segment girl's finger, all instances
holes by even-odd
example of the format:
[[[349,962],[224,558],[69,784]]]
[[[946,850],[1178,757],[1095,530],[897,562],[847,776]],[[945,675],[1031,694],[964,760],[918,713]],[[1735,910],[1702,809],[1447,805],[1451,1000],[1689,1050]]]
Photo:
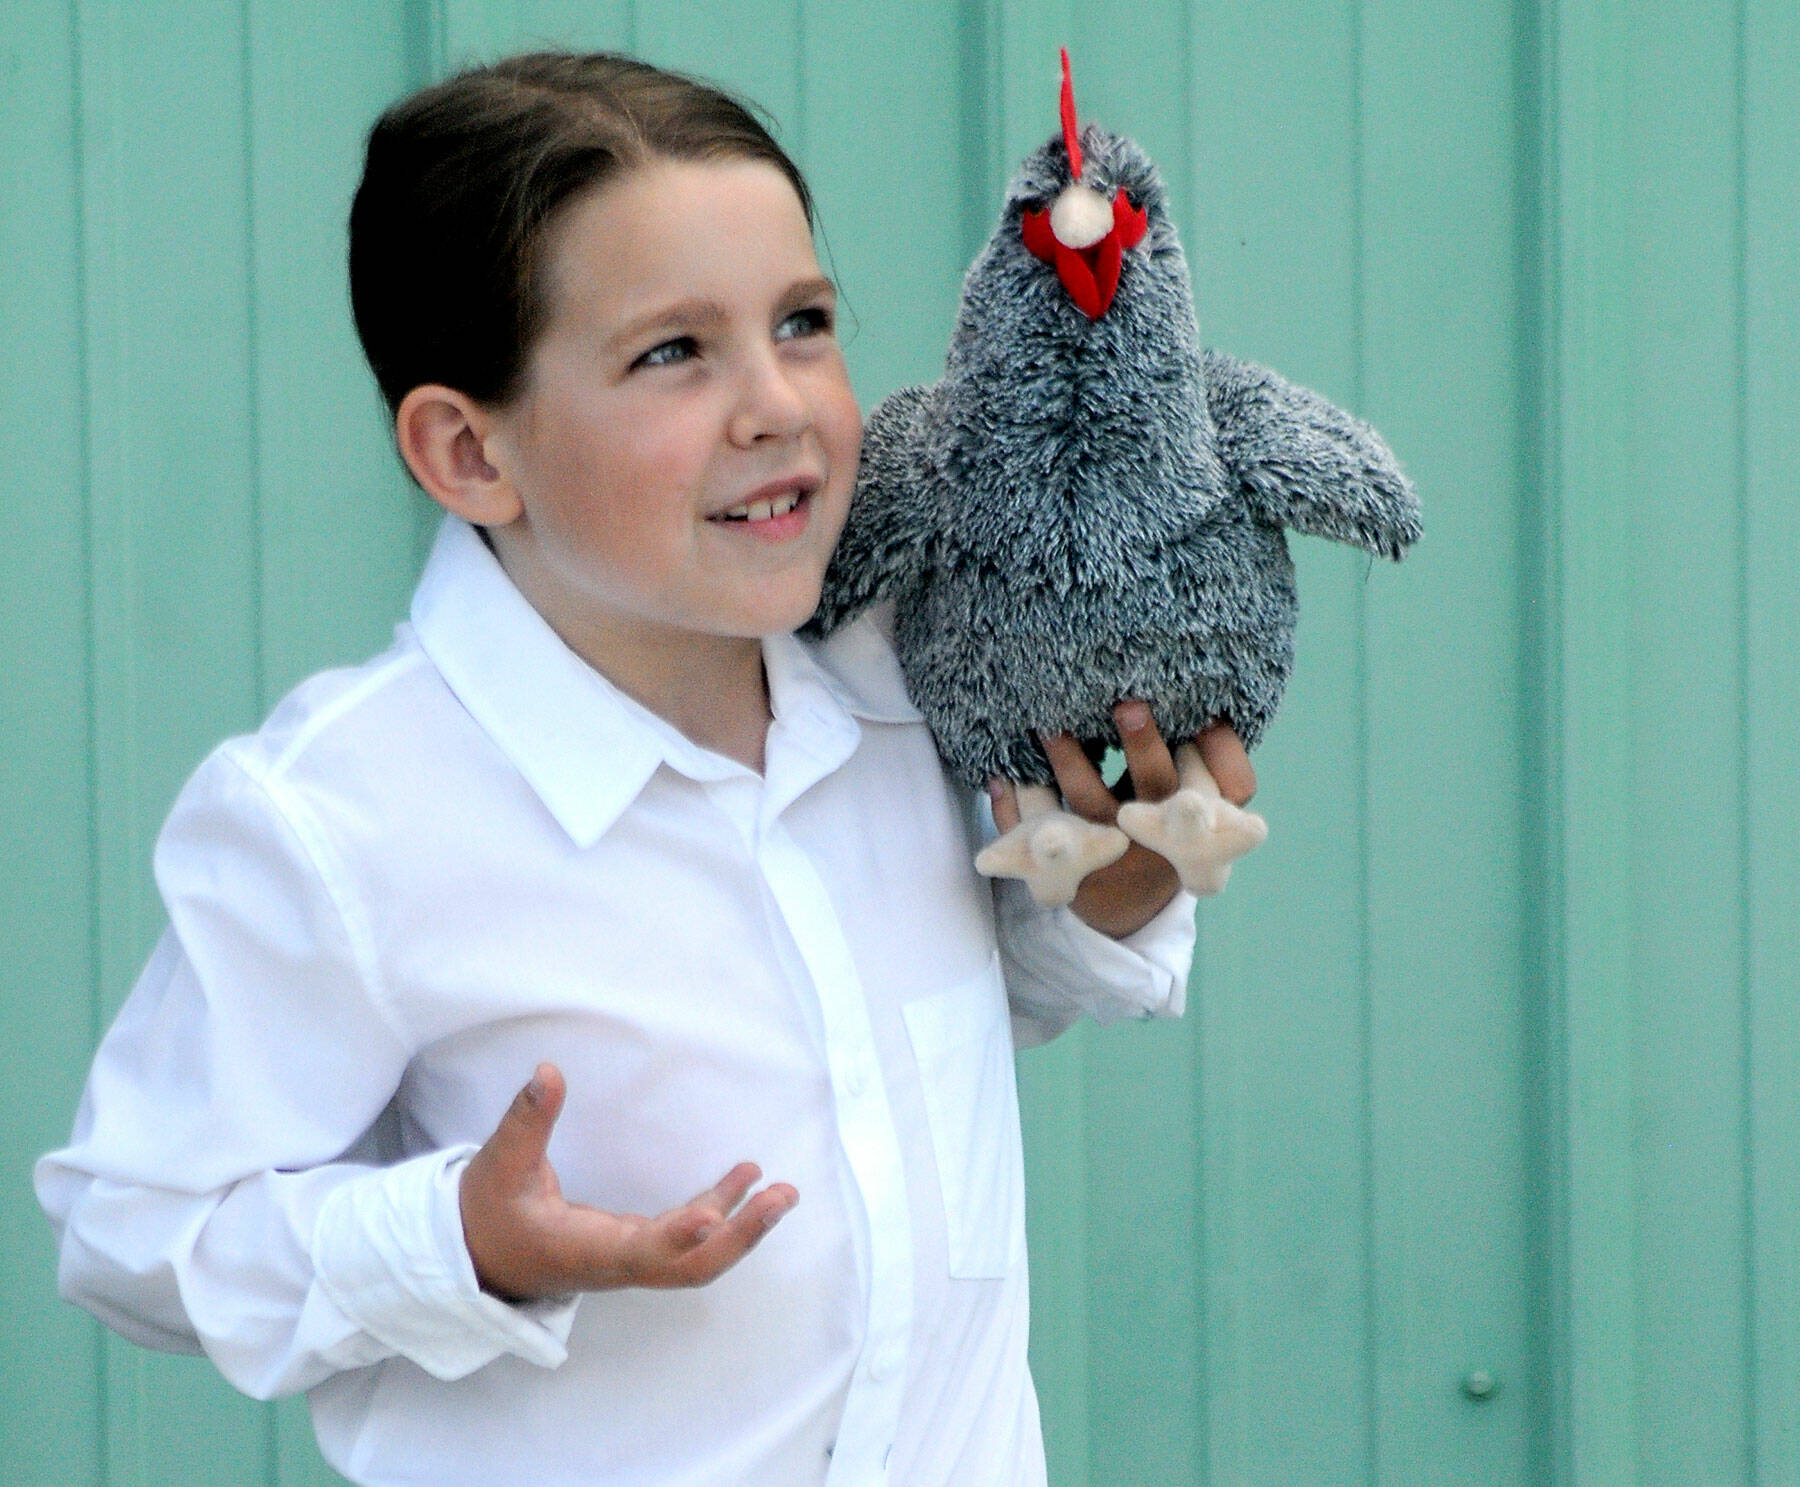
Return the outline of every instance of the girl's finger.
[[[1148,802],[1160,801],[1173,794],[1179,785],[1179,776],[1171,753],[1156,726],[1147,702],[1133,699],[1118,703],[1113,712],[1136,799]]]
[[[1019,824],[1021,817],[1018,802],[1016,786],[1012,781],[997,776],[990,779],[988,789],[995,825],[998,832],[1003,834]]]
[[[743,1162],[736,1165],[714,1186],[696,1195],[684,1208],[709,1210],[720,1216],[728,1215],[734,1210],[762,1175],[759,1167],[754,1162]]]
[[[559,1070],[551,1063],[541,1063],[502,1116],[498,1126],[477,1155],[492,1178],[507,1191],[522,1191],[530,1185],[546,1160],[548,1141],[564,1101],[565,1085]]]
[[[1116,818],[1119,802],[1107,788],[1098,770],[1071,734],[1040,735],[1044,750],[1050,762],[1063,797],[1073,811],[1089,820],[1104,824],[1112,824]]]
[[[659,1270],[638,1283],[656,1286],[695,1286],[711,1281],[742,1259],[798,1202],[798,1191],[788,1184],[778,1182],[754,1196],[732,1218],[719,1220],[701,1228],[689,1245],[670,1254]]]
[[[614,1214],[574,1203],[557,1216],[551,1243],[557,1290],[604,1290],[627,1286],[671,1288],[704,1283],[733,1264],[799,1201],[791,1184],[775,1183],[737,1207],[745,1187],[759,1175],[753,1163],[742,1163],[691,1202],[652,1218]]]
[[[1223,796],[1239,808],[1249,803],[1257,788],[1257,778],[1244,746],[1233,728],[1227,723],[1216,723],[1209,726],[1200,736],[1197,742],[1202,758]]]

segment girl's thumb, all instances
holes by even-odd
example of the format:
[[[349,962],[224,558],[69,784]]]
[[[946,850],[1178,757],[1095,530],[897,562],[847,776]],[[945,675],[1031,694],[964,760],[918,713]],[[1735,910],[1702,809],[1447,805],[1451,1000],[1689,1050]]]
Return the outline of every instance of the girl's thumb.
[[[494,1154],[504,1165],[522,1175],[532,1172],[545,1157],[549,1138],[562,1105],[565,1089],[560,1071],[551,1063],[538,1064],[532,1077],[510,1104],[489,1142]]]

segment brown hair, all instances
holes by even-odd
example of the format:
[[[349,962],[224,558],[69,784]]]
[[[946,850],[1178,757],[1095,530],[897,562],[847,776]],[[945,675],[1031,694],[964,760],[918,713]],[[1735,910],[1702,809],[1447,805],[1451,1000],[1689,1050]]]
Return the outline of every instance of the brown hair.
[[[746,105],[703,83],[616,54],[543,52],[519,56],[462,73],[402,100],[382,115],[369,135],[364,173],[349,218],[349,275],[353,314],[362,346],[390,411],[417,385],[442,382],[489,406],[506,406],[522,392],[528,353],[546,318],[543,247],[556,215],[579,194],[652,159],[699,160],[745,158],[773,164],[793,185],[810,225],[813,202],[799,170]]]

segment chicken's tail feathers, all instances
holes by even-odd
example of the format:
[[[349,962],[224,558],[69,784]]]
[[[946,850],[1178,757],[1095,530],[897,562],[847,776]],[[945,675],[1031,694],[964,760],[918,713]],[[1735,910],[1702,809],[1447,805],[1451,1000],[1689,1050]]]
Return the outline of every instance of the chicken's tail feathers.
[[[928,426],[935,387],[914,386],[901,389],[883,399],[867,421],[857,482],[844,529],[827,570],[818,607],[800,633],[822,639],[881,599],[898,595],[923,575],[940,528],[937,483],[928,467]]]
[[[1423,533],[1418,495],[1388,445],[1374,428],[1315,393],[1290,383],[1268,369],[1209,350],[1205,355],[1208,409],[1216,430],[1220,455],[1257,513],[1266,521],[1307,534],[1348,542],[1396,562]]]

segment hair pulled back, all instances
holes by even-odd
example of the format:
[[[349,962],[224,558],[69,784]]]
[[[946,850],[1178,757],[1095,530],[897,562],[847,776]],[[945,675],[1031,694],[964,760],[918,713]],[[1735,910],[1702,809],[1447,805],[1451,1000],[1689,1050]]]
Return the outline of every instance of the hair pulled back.
[[[558,212],[580,194],[655,158],[689,161],[741,158],[768,162],[791,180],[810,225],[812,200],[798,168],[744,104],[705,84],[616,54],[540,52],[466,71],[404,99],[381,115],[369,137],[365,166],[349,218],[349,275],[353,314],[363,349],[391,412],[414,386],[439,382],[491,406],[506,406],[522,392],[528,354],[546,319],[543,248]]]

